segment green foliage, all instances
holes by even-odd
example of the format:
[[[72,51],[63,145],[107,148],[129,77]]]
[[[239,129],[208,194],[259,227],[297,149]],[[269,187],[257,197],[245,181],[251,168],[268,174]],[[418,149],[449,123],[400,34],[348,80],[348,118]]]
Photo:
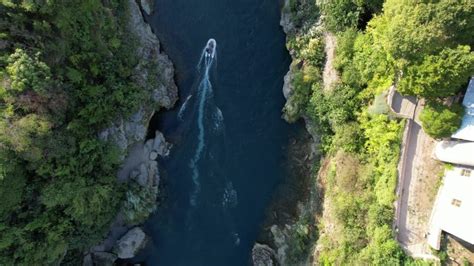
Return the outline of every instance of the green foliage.
[[[454,49],[448,48],[443,49],[438,55],[429,55],[424,58],[421,64],[409,66],[399,84],[398,89],[401,93],[405,94],[418,95],[427,98],[433,98],[451,96],[456,94],[462,87],[474,72],[474,53],[471,52],[469,46],[459,46]]]
[[[460,127],[464,113],[464,108],[458,104],[453,104],[450,108],[437,102],[433,101],[434,102],[428,102],[423,110],[420,115],[420,119],[422,123],[423,128],[425,132],[434,138],[442,138],[451,136],[456,130]]]
[[[335,32],[342,31],[348,28],[354,28],[358,27],[364,29],[367,22],[369,21],[373,14],[378,12],[382,9],[383,0],[377,0],[373,1],[369,0],[336,0],[334,1],[326,0],[321,2],[321,9],[325,16],[324,20],[326,28]]]
[[[140,101],[144,101],[143,92],[133,79],[134,69],[138,63],[134,35],[127,31],[128,2],[123,0],[103,1],[96,0],[80,1],[7,1],[0,2],[0,36],[3,48],[0,52],[0,251],[0,265],[41,265],[58,264],[66,256],[78,255],[78,258],[66,258],[70,262],[80,258],[83,251],[104,237],[111,221],[118,211],[125,196],[125,187],[116,182],[119,154],[116,146],[98,140],[98,132],[119,116],[126,115],[135,111]]]
[[[345,152],[358,154],[363,146],[364,140],[362,133],[359,123],[353,122],[348,122],[343,124],[337,125],[334,130],[334,136],[332,137],[331,148],[330,152],[334,152],[340,149]]]
[[[336,224],[335,234],[325,237],[320,240],[323,244],[319,259],[320,263],[325,265],[344,264],[367,265],[375,261],[377,265],[387,262],[398,264],[405,259],[402,251],[394,239],[390,228],[393,216],[393,209],[394,193],[397,178],[396,171],[399,153],[399,146],[403,124],[390,120],[385,115],[369,116],[364,112],[359,116],[360,126],[365,140],[363,152],[358,155],[344,150],[347,146],[356,145],[357,140],[340,142],[333,141],[332,150],[338,150],[332,158],[329,172],[326,177],[326,198],[330,203],[330,211],[335,216],[328,222]],[[355,127],[354,123],[351,127]]]
[[[334,67],[339,71],[341,75],[341,82],[355,88],[361,88],[363,84],[361,82],[361,74],[357,66],[353,61],[355,52],[355,48],[354,45],[356,40],[361,33],[353,29],[349,29],[345,31],[338,34],[337,38],[337,42],[336,53],[334,61]]]
[[[467,46],[472,42],[472,34],[474,5],[471,1],[460,1],[454,2],[446,0],[420,3],[409,1],[402,2],[393,0],[388,0],[384,5],[384,13],[370,21],[366,35],[365,48],[362,44],[360,51],[361,59],[354,58],[356,62],[365,59],[369,59],[364,67],[358,67],[364,72],[371,68],[378,70],[366,75],[367,80],[378,78],[400,83],[402,92],[420,95],[426,97],[435,97],[451,95],[459,89],[459,85],[463,83],[472,72],[472,54]],[[384,69],[391,70],[383,72]]]
[[[371,115],[388,114],[390,111],[389,107],[386,100],[387,94],[388,94],[386,90],[385,92],[379,94],[375,96],[373,103],[369,106],[368,111],[369,114]]]
[[[420,117],[426,132],[436,137],[448,136],[458,128],[463,110],[457,105],[448,108],[434,102],[440,98],[456,94],[473,72],[473,54],[471,50],[474,38],[474,3],[470,1],[400,1],[396,0],[374,1],[337,0],[319,2],[326,28],[337,33],[337,45],[334,66],[340,73],[340,83],[331,91],[323,91],[320,78],[305,83],[305,88],[311,88],[310,100],[307,104],[305,113],[318,128],[321,139],[322,149],[331,161],[328,172],[323,178],[326,182],[325,199],[328,203],[327,218],[323,216],[321,223],[322,233],[320,242],[319,262],[324,265],[423,265],[418,261],[407,259],[392,235],[391,226],[394,213],[393,205],[397,180],[397,167],[400,151],[400,144],[404,123],[390,117],[385,101],[385,91],[394,84],[402,93],[425,97],[431,100]],[[303,60],[305,65],[312,65],[320,70],[322,66],[318,58],[314,58],[303,52],[309,40],[295,37],[289,39],[289,46],[297,60]],[[321,39],[321,35],[310,35],[303,32],[295,35]],[[331,229],[329,234],[324,230],[326,222]],[[306,92],[300,101],[305,102]]]
[[[0,137],[1,141],[26,160],[31,161],[36,161],[42,159],[43,153],[43,149],[45,149],[46,139],[50,136],[51,130],[51,124],[46,117],[35,114],[29,114],[11,123],[0,122],[0,128],[3,129],[3,133]]]
[[[289,0],[287,5],[285,7],[285,12],[289,12],[291,21],[296,28],[300,28],[305,25],[310,25],[316,21],[319,15],[319,9],[314,0]]]
[[[305,111],[308,105],[309,96],[311,93],[311,85],[317,81],[317,80],[321,80],[321,75],[317,68],[310,66],[305,66],[301,69],[298,69],[294,66],[292,67],[293,77],[291,81],[292,90],[290,94],[286,104],[283,110],[285,119],[290,122],[294,122],[295,121],[305,114]]]
[[[407,1],[387,0],[384,6],[384,14],[375,18],[369,23],[369,28],[368,33],[378,37],[375,40],[376,44],[382,46],[390,60],[396,60],[399,65],[416,61],[423,58],[425,55],[436,53],[443,49],[447,46],[452,47],[462,43],[459,41],[471,39],[473,35],[472,31],[473,23],[472,13],[474,10],[474,4],[470,1],[455,1],[443,0],[435,2],[425,1],[427,2]]]
[[[51,80],[51,75],[49,67],[43,62],[41,62],[39,58],[40,54],[38,52],[32,59],[23,49],[18,49],[11,55],[8,60],[9,64],[5,69],[10,77],[11,83],[9,90],[16,93],[20,93],[28,89],[32,90],[38,93],[43,93],[49,88],[47,88]]]
[[[288,247],[286,260],[284,263],[292,265],[298,265],[305,262],[305,258],[307,258],[311,251],[311,247],[317,237],[317,230],[315,227],[313,214],[309,211],[304,211],[299,217],[296,223],[291,226],[288,233],[289,239],[287,240],[289,248]]]
[[[357,90],[346,85],[337,85],[332,91],[324,92],[319,84],[314,84],[311,98],[307,110],[308,116],[317,123],[319,127],[319,131],[326,136],[330,137],[338,126],[342,125],[349,121],[354,119],[360,107],[360,101],[357,97]],[[322,149],[327,152],[330,148],[331,138],[322,139]]]
[[[135,183],[131,183],[131,188],[126,193],[126,198],[122,207],[122,209],[128,224],[133,225],[141,222],[145,220],[156,208],[156,204],[155,200],[157,196],[157,188],[149,187],[142,187]]]
[[[26,176],[20,165],[14,161],[7,161],[7,155],[0,155],[0,219],[3,220],[8,218],[11,213],[19,210],[21,203],[23,199],[24,189],[27,184]]]

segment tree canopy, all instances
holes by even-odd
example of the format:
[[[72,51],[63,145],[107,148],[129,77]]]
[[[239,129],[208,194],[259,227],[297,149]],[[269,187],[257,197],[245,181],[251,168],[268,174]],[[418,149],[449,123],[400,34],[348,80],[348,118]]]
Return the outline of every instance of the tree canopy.
[[[434,138],[442,138],[451,136],[460,126],[462,121],[462,117],[464,113],[464,108],[458,104],[454,104],[453,106],[449,107],[436,102],[429,102],[425,107],[421,113],[420,118],[424,131]]]

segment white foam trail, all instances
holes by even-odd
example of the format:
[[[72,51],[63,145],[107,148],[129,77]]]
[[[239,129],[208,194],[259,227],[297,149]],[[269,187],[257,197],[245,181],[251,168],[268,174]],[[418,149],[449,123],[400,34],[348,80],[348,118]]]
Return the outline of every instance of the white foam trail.
[[[209,70],[212,64],[213,60],[211,57],[204,57],[205,49],[204,49],[200,59],[198,67],[200,66],[204,58],[204,72],[203,77],[198,87],[198,94],[199,98],[198,107],[198,115],[197,119],[198,131],[198,145],[195,154],[191,161],[190,166],[193,170],[192,180],[195,186],[191,198],[190,202],[192,206],[196,206],[197,196],[200,191],[199,172],[197,164],[200,159],[205,147],[205,140],[204,117],[204,108],[208,93],[212,90],[212,86],[209,79]]]
[[[185,109],[186,111],[187,105],[189,101],[192,97],[192,95],[189,95],[186,99],[182,106],[181,107],[178,113],[178,118],[181,122],[182,120],[182,119]]]

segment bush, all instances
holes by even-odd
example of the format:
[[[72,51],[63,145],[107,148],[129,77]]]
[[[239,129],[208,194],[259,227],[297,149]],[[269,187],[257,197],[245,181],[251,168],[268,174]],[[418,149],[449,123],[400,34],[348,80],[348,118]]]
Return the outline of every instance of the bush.
[[[357,28],[364,29],[368,21],[369,21],[373,14],[378,12],[382,9],[383,0],[338,0],[334,1],[326,0],[322,1],[321,8],[324,15],[325,15],[324,19],[326,27],[330,30],[335,32],[342,31],[348,28]]]
[[[424,58],[422,64],[409,66],[406,71],[397,88],[401,93],[405,94],[418,95],[427,98],[434,98],[451,96],[456,94],[462,87],[474,72],[474,53],[472,53],[469,46],[459,46],[455,49],[447,48],[442,50],[439,55],[429,55]]]
[[[116,215],[125,196],[125,189],[115,181],[119,155],[115,146],[98,140],[98,133],[112,121],[135,111],[145,92],[134,80],[133,73],[137,63],[135,38],[132,32],[128,32],[128,2],[121,0],[102,1],[98,0],[80,1],[2,1],[0,8],[2,18],[0,38],[5,49],[0,49],[0,249],[0,265],[57,265],[67,256],[77,256],[66,261],[82,260],[82,252],[103,238],[112,220]]]
[[[423,110],[420,115],[420,120],[421,120],[424,131],[432,137],[435,138],[443,138],[451,136],[456,130],[460,127],[464,113],[464,108],[458,104],[454,104],[450,107],[441,104],[433,101],[434,102],[428,102]]]
[[[126,222],[130,225],[134,225],[143,221],[156,209],[157,187],[142,187],[134,182],[130,184],[131,188],[126,192],[126,198],[122,207],[122,209],[126,219]]]

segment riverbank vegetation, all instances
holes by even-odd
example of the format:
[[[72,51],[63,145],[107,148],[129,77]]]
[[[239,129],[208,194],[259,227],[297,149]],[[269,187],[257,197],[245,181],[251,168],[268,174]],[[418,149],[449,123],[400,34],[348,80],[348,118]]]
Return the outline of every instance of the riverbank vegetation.
[[[311,27],[298,27],[296,32],[288,35],[288,45],[294,60],[292,66],[293,77],[292,81],[293,93],[290,97],[290,104],[295,99],[299,106],[285,109],[285,117],[294,120],[299,116],[305,117],[310,126],[316,125],[321,141],[321,149],[327,162],[320,172],[325,194],[324,212],[319,221],[320,235],[315,253],[319,262],[324,265],[397,265],[411,262],[396,242],[392,227],[398,164],[404,121],[395,117],[385,103],[386,92],[392,84],[403,94],[427,99],[427,105],[420,117],[427,133],[439,138],[448,136],[459,127],[463,110],[458,104],[446,105],[446,98],[458,94],[463,88],[474,71],[474,55],[471,50],[474,34],[474,3],[470,1],[399,1],[395,0],[377,1],[345,1],[321,1],[319,8],[322,15],[322,26],[316,23]],[[336,56],[334,65],[339,74],[339,81],[330,88],[325,88],[322,81],[324,50],[323,35],[327,29],[337,36]],[[305,55],[314,53],[311,57]]]
[[[132,34],[127,31],[127,2],[122,0],[104,1],[93,0],[83,1],[6,1],[0,3],[0,48],[0,171],[0,265],[33,265],[56,264],[76,258],[82,258],[82,251],[103,238],[111,220],[117,213],[126,191],[125,187],[118,184],[115,177],[120,155],[111,143],[102,142],[98,138],[98,132],[119,116],[132,113],[144,96],[141,90],[132,80],[132,71],[138,60],[134,53],[135,42]]]

